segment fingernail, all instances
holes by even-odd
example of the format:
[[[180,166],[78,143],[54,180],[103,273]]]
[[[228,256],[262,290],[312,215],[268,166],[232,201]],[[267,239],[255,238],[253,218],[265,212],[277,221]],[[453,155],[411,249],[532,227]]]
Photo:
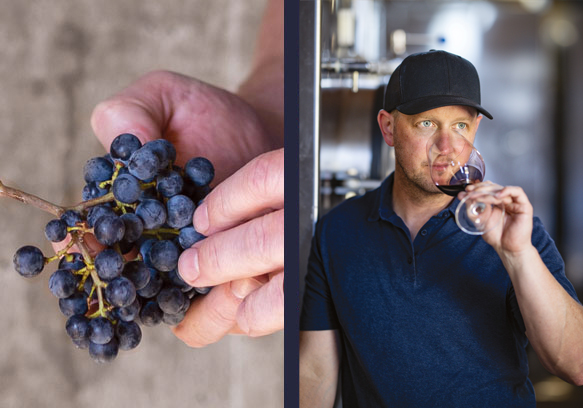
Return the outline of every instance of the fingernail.
[[[195,211],[193,219],[193,224],[197,232],[203,234],[207,231],[209,227],[208,208],[206,202],[203,202]]]
[[[244,279],[239,279],[231,282],[230,288],[233,295],[239,299],[242,299],[259,287],[263,284],[258,280],[254,278],[246,278]]]
[[[198,248],[189,248],[182,253],[179,259],[178,269],[180,275],[185,282],[192,285],[200,275],[198,257]]]

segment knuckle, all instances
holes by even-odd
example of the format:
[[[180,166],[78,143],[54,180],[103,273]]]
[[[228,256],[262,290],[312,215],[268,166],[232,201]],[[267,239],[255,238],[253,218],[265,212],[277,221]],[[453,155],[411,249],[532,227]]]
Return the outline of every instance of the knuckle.
[[[268,235],[267,231],[268,225],[266,221],[266,217],[262,217],[249,224],[249,229],[245,235],[246,245],[245,245],[247,253],[253,256],[255,260],[263,264],[267,263],[269,258],[268,251]]]
[[[250,162],[248,175],[246,180],[250,190],[254,196],[258,196],[271,195],[275,191],[279,189],[280,185],[282,169],[279,154],[274,154],[270,152],[259,156]]]
[[[212,225],[216,223],[221,221],[226,215],[233,213],[234,204],[229,198],[229,196],[226,191],[222,188],[217,188],[208,195],[205,199],[207,202],[207,208],[209,219],[209,224]]]
[[[199,249],[199,262],[201,273],[203,273],[207,276],[212,276],[216,275],[216,272],[221,270],[222,264],[221,260],[220,251],[218,244],[215,239],[209,238],[203,240]]]
[[[234,325],[235,319],[234,313],[221,305],[213,305],[208,311],[208,315],[209,319],[213,322],[215,326],[226,329],[225,331]]]
[[[267,214],[257,219],[249,225],[249,229],[246,235],[246,251],[251,255],[255,257],[255,261],[261,265],[263,265],[270,269],[278,265],[280,253],[283,248],[283,243],[279,241],[283,238],[283,210]]]

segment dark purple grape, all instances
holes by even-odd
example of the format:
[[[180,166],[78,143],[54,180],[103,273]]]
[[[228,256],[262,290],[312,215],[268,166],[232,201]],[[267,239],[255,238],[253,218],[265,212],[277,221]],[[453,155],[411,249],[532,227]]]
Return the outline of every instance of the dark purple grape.
[[[142,147],[142,142],[134,135],[129,133],[125,133],[117,136],[112,142],[110,146],[110,154],[113,159],[118,159],[124,163],[128,161],[131,156],[134,152]]]
[[[125,232],[125,223],[117,216],[102,216],[94,223],[94,234],[96,239],[101,243],[105,245],[110,246],[122,240]]]
[[[103,188],[99,187],[100,182],[90,182],[92,183],[87,183],[84,187],[82,191],[82,201],[86,201],[100,197],[108,193],[110,189],[107,187]]]
[[[59,262],[58,269],[68,269],[74,271],[78,271],[86,266],[84,262],[83,256],[79,253],[71,253],[62,257]],[[66,260],[68,256],[71,260]]]
[[[15,269],[20,275],[28,278],[36,276],[43,270],[45,263],[45,259],[43,253],[39,248],[32,246],[23,246],[17,250],[13,258],[13,262]]]
[[[96,157],[88,160],[84,167],[84,178],[86,183],[95,182],[99,182],[103,181],[110,180],[112,176],[114,171],[112,163],[106,159],[102,157]]]
[[[160,167],[160,161],[155,152],[148,148],[146,148],[147,144],[132,153],[129,159],[128,166],[129,172],[135,177],[140,180],[145,181],[152,179],[155,177]]]
[[[142,333],[140,328],[138,324],[132,321],[129,322],[121,321],[116,325],[116,334],[119,341],[119,349],[124,350],[129,350],[133,349],[138,346],[140,342],[142,337]]]
[[[112,361],[116,358],[119,348],[119,344],[117,338],[113,337],[108,343],[104,344],[97,344],[93,342],[90,342],[89,347],[89,354],[91,358],[95,361],[99,363],[104,363]]]
[[[110,280],[115,278],[121,275],[124,265],[124,261],[122,256],[116,251],[110,248],[107,248],[98,254],[95,258],[95,267],[97,271],[98,275],[101,279]]]
[[[188,299],[178,287],[169,286],[161,289],[156,298],[157,301],[160,308],[164,313],[171,314],[176,314],[180,312],[184,307],[185,303]]]
[[[150,277],[149,281],[147,285],[141,289],[137,291],[137,294],[144,298],[151,298],[157,295],[163,285],[163,280],[159,273],[156,269],[152,268],[148,268],[149,274],[150,272]]]
[[[65,328],[67,333],[72,340],[78,340],[89,339],[90,330],[89,319],[82,315],[73,315],[68,318]]]
[[[65,239],[67,235],[67,224],[63,220],[59,219],[53,219],[46,224],[45,229],[45,236],[49,241],[54,242],[59,242]]]
[[[58,269],[53,273],[49,279],[49,288],[51,292],[55,297],[60,298],[66,298],[70,296],[75,292],[77,284],[77,280],[70,270],[64,269]]]
[[[186,292],[185,293],[190,301],[191,300],[196,296],[199,294],[198,293],[195,288],[192,288]]]
[[[169,271],[167,275],[169,281],[175,286],[179,288],[182,292],[186,292],[194,288],[192,288],[192,287],[183,280],[178,272],[178,269],[174,269],[170,271]]]
[[[117,176],[113,183],[112,190],[115,199],[123,203],[130,204],[134,203],[139,200],[142,193],[141,187],[140,183],[137,178],[130,174],[122,174]]]
[[[137,291],[143,288],[148,284],[150,278],[150,271],[144,262],[140,261],[132,261],[125,264],[122,275],[129,279],[134,285]]]
[[[147,301],[142,307],[140,311],[140,320],[144,325],[149,326],[154,326],[162,322],[163,315],[163,311],[159,307],[156,301]]]
[[[203,157],[197,157],[189,160],[186,164],[184,169],[187,177],[197,186],[202,186],[209,185],[214,177],[215,173],[214,168],[211,162],[207,159]]]
[[[99,316],[90,320],[90,342],[98,344],[105,344],[109,342],[114,336],[114,328],[111,322],[107,319],[101,316]]]
[[[102,204],[100,205],[94,206],[89,209],[87,217],[87,222],[89,227],[94,227],[97,220],[104,216],[117,216],[116,214],[110,206],[106,204]]]
[[[174,171],[164,171],[157,176],[157,180],[156,187],[158,192],[163,196],[168,198],[179,194],[182,190],[184,183],[182,176],[178,172]]]
[[[172,314],[164,313],[163,316],[162,321],[166,324],[170,326],[175,326],[179,324],[184,318],[186,314],[186,312],[182,312],[177,314]]]
[[[59,299],[59,307],[62,313],[66,316],[80,315],[84,315],[88,310],[87,301],[87,294],[78,292],[76,292],[67,298],[63,298]]]
[[[152,150],[155,153],[159,160],[159,169],[167,168],[175,161],[176,157],[176,151],[173,145],[168,141],[164,139],[156,139],[145,144],[144,148]]]
[[[64,221],[68,227],[74,227],[79,223],[83,222],[83,218],[81,214],[79,212],[72,210],[67,210],[66,212],[61,215],[60,219]]]
[[[135,287],[132,282],[128,279],[124,277],[117,277],[107,284],[105,291],[105,296],[108,302],[112,305],[118,307],[124,307],[128,306],[132,304],[136,298],[136,291]]]
[[[149,267],[153,267],[153,266],[149,257],[149,252],[152,245],[156,242],[158,242],[154,239],[150,238],[145,240],[140,243],[139,251],[144,263]]]
[[[124,321],[129,322],[127,321],[132,321],[139,316],[139,313],[141,306],[139,299],[140,298],[136,298],[132,304],[126,307],[116,308],[112,310],[114,318]]]
[[[88,296],[91,294],[93,286],[93,280],[91,276],[89,275],[85,281],[83,286],[83,290]]]
[[[145,199],[137,206],[135,214],[140,217],[143,222],[144,228],[147,230],[160,228],[166,223],[167,217],[166,209],[164,204],[154,199]]]
[[[167,222],[170,227],[178,229],[185,227],[192,224],[193,216],[195,209],[195,205],[191,199],[183,195],[175,195],[168,200],[166,204],[167,210]]]
[[[149,256],[151,262],[154,267],[160,271],[166,272],[176,268],[178,262],[179,252],[177,247],[172,241],[166,240],[162,240],[154,243],[150,249]]]
[[[213,287],[194,287],[195,291],[199,294],[204,295],[208,294],[212,288]]]
[[[124,235],[123,240],[129,243],[133,243],[137,241],[141,236],[144,228],[143,223],[139,217],[133,213],[127,213],[120,216],[121,219],[124,223],[125,227],[125,231]]]
[[[183,249],[187,249],[193,246],[197,242],[207,237],[197,232],[193,226],[188,226],[180,229],[178,240],[180,245]]]

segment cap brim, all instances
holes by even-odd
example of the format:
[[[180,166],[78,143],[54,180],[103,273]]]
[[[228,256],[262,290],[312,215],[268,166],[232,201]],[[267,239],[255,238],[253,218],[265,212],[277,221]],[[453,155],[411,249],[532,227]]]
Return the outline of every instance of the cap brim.
[[[470,100],[462,97],[447,95],[440,96],[436,96],[426,97],[404,103],[396,107],[397,110],[405,114],[412,115],[418,114],[429,110],[445,106],[458,105],[467,106],[475,108],[477,111],[490,119],[493,119],[492,115],[481,106]]]

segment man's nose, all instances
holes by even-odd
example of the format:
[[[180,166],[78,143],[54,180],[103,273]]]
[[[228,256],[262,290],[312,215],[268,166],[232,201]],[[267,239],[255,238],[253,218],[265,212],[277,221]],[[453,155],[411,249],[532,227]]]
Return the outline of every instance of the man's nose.
[[[435,145],[442,154],[448,154],[456,151],[455,144],[455,138],[448,129],[438,130],[439,133],[435,135]]]

